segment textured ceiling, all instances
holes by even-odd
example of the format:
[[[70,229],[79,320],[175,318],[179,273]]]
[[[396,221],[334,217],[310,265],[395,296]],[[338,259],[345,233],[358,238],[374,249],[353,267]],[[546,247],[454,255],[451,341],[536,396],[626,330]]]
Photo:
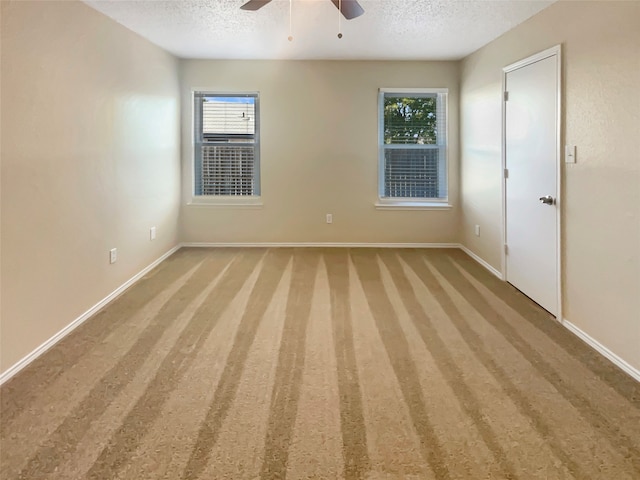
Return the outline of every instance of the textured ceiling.
[[[532,0],[359,0],[366,13],[360,17],[349,21],[341,20],[342,39],[337,39],[339,13],[329,0],[292,0],[292,27],[293,41],[289,43],[289,0],[274,0],[255,13],[239,9],[245,0],[85,0],[89,5],[180,58],[233,59],[344,59],[453,60],[462,58],[509,30],[546,7],[554,1]]]

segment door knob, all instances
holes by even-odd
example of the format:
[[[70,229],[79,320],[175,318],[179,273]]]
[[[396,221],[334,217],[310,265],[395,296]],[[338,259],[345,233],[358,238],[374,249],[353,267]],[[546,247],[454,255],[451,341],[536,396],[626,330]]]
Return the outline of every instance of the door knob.
[[[548,205],[552,205],[555,203],[555,199],[550,195],[546,195],[548,196],[540,197],[539,199],[541,203]]]

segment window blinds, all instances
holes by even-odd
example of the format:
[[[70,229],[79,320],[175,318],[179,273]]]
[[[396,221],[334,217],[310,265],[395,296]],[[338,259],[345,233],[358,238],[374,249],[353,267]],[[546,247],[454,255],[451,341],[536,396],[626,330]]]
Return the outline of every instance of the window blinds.
[[[438,148],[402,149],[395,149],[386,148],[384,152],[384,197],[413,198],[440,198],[439,183],[440,168],[439,156],[440,152]]]

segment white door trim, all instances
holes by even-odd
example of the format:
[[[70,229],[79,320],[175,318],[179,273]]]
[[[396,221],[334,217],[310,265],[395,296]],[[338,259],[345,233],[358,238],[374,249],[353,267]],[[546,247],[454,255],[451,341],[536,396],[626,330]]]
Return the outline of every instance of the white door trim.
[[[506,254],[506,179],[504,174],[506,167],[506,103],[505,98],[507,73],[553,56],[556,58],[557,76],[557,107],[556,111],[557,119],[556,123],[557,127],[556,164],[557,184],[555,193],[557,209],[557,234],[556,245],[557,267],[557,312],[556,321],[561,322],[563,318],[562,287],[562,219],[564,209],[561,196],[563,180],[562,173],[562,92],[562,68],[561,45],[557,45],[504,67],[502,75],[502,143],[501,147],[502,175],[501,189],[502,197],[502,239],[501,270],[503,278],[507,279]]]

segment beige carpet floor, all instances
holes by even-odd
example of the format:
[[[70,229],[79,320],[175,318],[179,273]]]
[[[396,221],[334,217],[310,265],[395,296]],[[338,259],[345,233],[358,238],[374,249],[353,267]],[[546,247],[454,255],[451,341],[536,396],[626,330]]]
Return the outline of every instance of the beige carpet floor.
[[[595,353],[519,292],[492,276],[460,250],[324,249],[182,249],[1,388],[1,479],[14,479],[405,479],[640,479],[640,385]]]

